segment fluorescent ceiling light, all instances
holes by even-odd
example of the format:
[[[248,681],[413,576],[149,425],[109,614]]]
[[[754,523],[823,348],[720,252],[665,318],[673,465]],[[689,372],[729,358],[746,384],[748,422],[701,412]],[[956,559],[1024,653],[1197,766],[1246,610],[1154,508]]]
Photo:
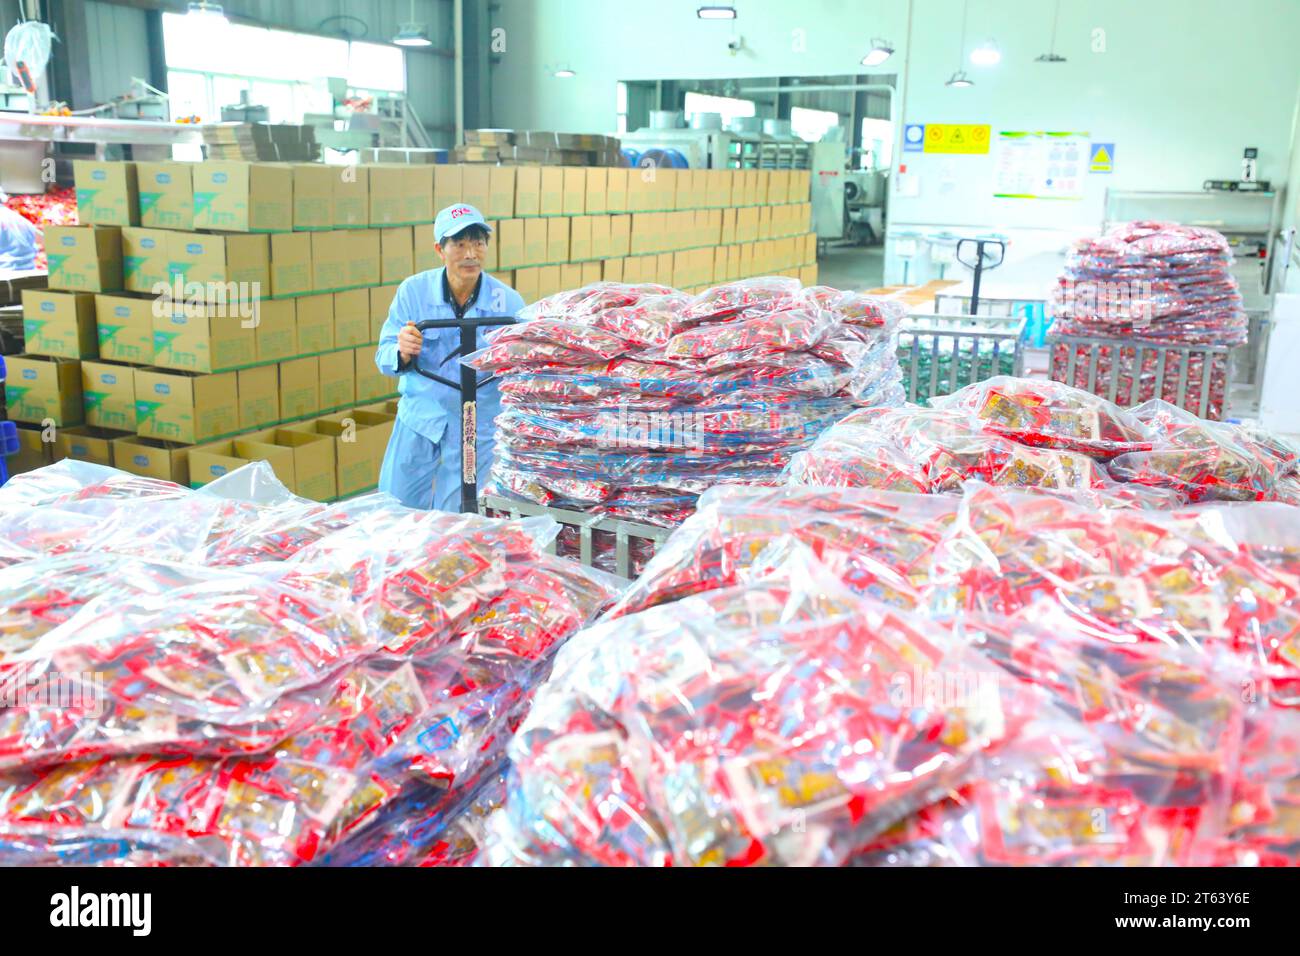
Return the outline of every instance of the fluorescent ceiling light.
[[[973,81],[968,78],[964,71],[959,70],[955,72],[945,84],[947,87],[963,88],[970,87],[974,85]]]
[[[1066,62],[1066,58],[1053,52],[1042,54],[1036,58],[1035,62],[1050,63],[1061,63]]]
[[[188,3],[187,14],[191,16],[202,17],[215,21],[228,22],[220,3],[209,2],[205,0],[195,0],[197,1]]]
[[[403,23],[398,33],[394,38],[392,42],[397,45],[407,47],[424,47],[432,45],[423,23]]]
[[[703,19],[713,19],[717,20],[726,19],[737,19],[737,12],[734,6],[711,5],[713,6],[702,6],[697,9],[697,17]]]
[[[872,67],[883,64],[894,52],[893,45],[883,39],[873,38],[871,50],[861,59],[862,65]]]
[[[565,68],[561,68],[554,71],[553,75],[558,78],[572,78],[576,76],[575,71],[566,67]]]
[[[994,40],[989,39],[982,45],[971,51],[970,58],[972,63],[979,66],[992,66],[1000,62],[1001,56],[999,48]]]

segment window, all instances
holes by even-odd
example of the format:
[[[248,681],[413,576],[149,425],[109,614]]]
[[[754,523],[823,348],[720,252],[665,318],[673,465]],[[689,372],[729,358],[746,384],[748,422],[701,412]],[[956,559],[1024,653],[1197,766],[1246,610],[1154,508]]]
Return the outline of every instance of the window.
[[[793,133],[808,142],[819,142],[827,131],[840,125],[841,117],[837,112],[796,107],[792,107],[791,112],[791,125]]]
[[[618,82],[616,89],[616,100],[617,132],[622,135],[628,131],[628,122],[629,102],[628,87],[625,82]]]
[[[894,132],[893,124],[890,120],[865,118],[862,121],[862,144],[864,151],[862,155],[862,168],[872,169],[889,168],[892,162],[892,149]]]
[[[688,119],[697,113],[711,112],[721,114],[723,126],[726,127],[732,119],[739,117],[751,117],[755,115],[756,110],[754,101],[690,92],[686,92],[684,103],[684,111]]]
[[[251,104],[267,106],[269,121],[301,123],[305,112],[328,112],[331,101],[321,81],[326,77],[344,77],[350,87],[377,93],[403,93],[405,88],[405,61],[402,49],[388,44],[355,42],[287,31],[220,22],[183,14],[163,13],[163,35],[173,116],[198,115],[203,121],[219,121],[221,107],[238,103],[241,90],[247,90]]]

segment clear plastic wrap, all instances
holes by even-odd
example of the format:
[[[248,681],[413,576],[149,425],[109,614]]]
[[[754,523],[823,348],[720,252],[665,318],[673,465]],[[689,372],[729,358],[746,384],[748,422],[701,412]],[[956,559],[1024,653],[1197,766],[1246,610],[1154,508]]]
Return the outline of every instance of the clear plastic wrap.
[[[1033,712],[1033,695],[997,680],[996,669],[925,622],[851,594],[797,553],[762,581],[701,594],[587,629],[566,646],[509,749],[512,764],[506,809],[495,817],[483,855],[491,863],[504,856],[533,864],[676,865],[822,865],[840,863],[864,841],[968,778],[980,749],[1000,747]],[[924,693],[925,674],[962,673],[980,689],[953,702]],[[916,687],[904,687],[900,677],[918,679]]]
[[[569,509],[672,526],[688,513],[694,497],[712,485],[727,483],[773,484],[792,455],[853,408],[902,402],[901,374],[889,340],[896,310],[871,297],[825,289],[803,290],[794,278],[767,277],[719,286],[693,298],[662,289],[604,283],[552,297],[524,317],[529,321],[493,334],[489,347],[468,357],[470,366],[499,374],[502,399],[489,492]]]
[[[1058,383],[998,376],[963,388],[949,395],[931,400],[932,406],[942,409],[959,409],[968,411],[984,422],[986,429],[1024,444],[1077,451],[1105,459],[1127,452],[1151,450],[1152,444],[1146,427],[1130,413],[1090,393]]]

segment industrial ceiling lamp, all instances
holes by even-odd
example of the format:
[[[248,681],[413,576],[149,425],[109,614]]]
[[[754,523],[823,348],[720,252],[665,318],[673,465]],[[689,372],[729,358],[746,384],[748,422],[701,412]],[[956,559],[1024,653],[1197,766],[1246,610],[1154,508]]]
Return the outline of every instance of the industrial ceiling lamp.
[[[415,21],[415,1],[411,0],[410,9],[410,19],[401,25],[397,34],[392,41],[395,45],[406,47],[424,47],[431,46],[433,42],[429,39],[425,23]]]
[[[969,0],[963,0],[963,12],[959,53],[958,68],[944,85],[948,87],[959,88],[969,87],[974,85],[961,67],[964,57],[965,41],[967,17]]]
[[[982,45],[973,50],[970,57],[972,64],[980,66],[992,66],[1000,62],[1001,54],[996,42],[990,38]]]
[[[1057,23],[1059,18],[1060,0],[1056,0],[1052,29],[1051,40],[1049,52],[1042,54],[1036,58],[1036,62],[1049,63],[1061,63],[1066,62],[1066,58],[1055,53],[1055,42],[1057,31]]]
[[[576,77],[576,72],[568,66],[564,66],[556,69],[553,73],[554,77],[564,79]]]
[[[881,38],[872,38],[872,49],[862,58],[861,64],[870,67],[878,66],[887,61],[894,51],[893,44]]]
[[[195,2],[188,2],[187,16],[203,17],[213,22],[228,23],[221,4],[202,0]]]
[[[708,5],[697,8],[697,17],[701,19],[722,20],[732,20],[737,19],[737,11],[733,5]]]

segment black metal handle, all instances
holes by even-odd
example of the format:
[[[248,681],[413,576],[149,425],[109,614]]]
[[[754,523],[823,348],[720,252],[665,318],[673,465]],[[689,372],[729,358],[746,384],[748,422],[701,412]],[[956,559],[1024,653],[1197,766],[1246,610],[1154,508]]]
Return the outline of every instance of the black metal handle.
[[[420,352],[407,367],[399,369],[399,373],[414,372],[458,392],[461,400],[461,447],[462,469],[461,512],[476,512],[478,507],[476,474],[477,390],[493,381],[492,375],[480,382],[474,369],[460,361],[460,379],[459,384],[420,366]],[[446,358],[465,356],[476,350],[476,333],[479,328],[516,324],[513,316],[499,315],[456,319],[428,319],[415,323],[415,328],[422,333],[430,329],[455,328],[460,330],[459,348]]]
[[[1005,254],[1005,243],[999,240],[966,238],[959,240],[954,254],[957,261],[973,270],[972,290],[969,313],[972,317],[978,315],[979,296],[982,274],[985,268],[993,269],[1001,265]],[[975,261],[971,263],[962,257],[962,247],[969,243],[974,243],[976,248]],[[985,264],[985,246],[997,246],[997,260]]]

